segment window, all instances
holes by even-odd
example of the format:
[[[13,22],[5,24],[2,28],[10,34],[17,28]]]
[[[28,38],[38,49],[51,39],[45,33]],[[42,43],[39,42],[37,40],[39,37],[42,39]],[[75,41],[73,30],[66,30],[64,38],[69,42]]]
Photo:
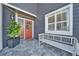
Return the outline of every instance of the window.
[[[49,31],[55,30],[55,16],[54,15],[48,18],[48,30],[51,30]]]
[[[68,21],[67,23],[68,17],[67,19],[68,12],[64,10],[65,11],[63,11],[60,13],[56,15],[56,21],[57,27],[56,25],[57,28],[56,29],[60,31],[68,31],[68,27],[69,28],[67,25]]]
[[[64,7],[52,12],[45,15],[45,33],[50,33],[57,34],[68,35],[72,35],[73,31],[73,7],[72,6],[74,5],[71,4],[69,5],[68,5]]]

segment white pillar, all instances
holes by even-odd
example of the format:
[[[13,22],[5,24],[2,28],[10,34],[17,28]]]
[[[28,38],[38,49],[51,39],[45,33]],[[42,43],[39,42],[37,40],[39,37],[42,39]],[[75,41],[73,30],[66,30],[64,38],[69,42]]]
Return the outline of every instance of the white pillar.
[[[24,23],[24,30],[23,28],[24,32],[24,39],[26,39],[25,36],[25,28],[26,22],[25,24],[25,19],[23,19]]]
[[[3,46],[2,39],[2,4],[0,2],[0,49],[1,51]]]
[[[19,14],[15,13],[15,21],[18,22],[18,15]]]

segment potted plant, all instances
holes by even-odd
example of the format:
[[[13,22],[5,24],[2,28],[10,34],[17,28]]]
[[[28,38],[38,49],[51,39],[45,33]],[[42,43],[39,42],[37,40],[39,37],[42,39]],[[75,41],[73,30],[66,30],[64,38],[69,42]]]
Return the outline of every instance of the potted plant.
[[[16,45],[20,43],[20,25],[16,22],[14,21],[16,20],[10,20],[8,24],[8,38],[9,36],[8,43],[8,47],[11,48],[15,47]]]

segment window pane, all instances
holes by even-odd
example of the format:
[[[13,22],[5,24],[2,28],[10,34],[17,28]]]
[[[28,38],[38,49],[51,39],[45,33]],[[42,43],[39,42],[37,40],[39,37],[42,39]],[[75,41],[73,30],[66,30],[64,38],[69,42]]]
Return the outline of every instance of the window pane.
[[[57,23],[57,30],[61,30],[61,23]]]
[[[62,21],[67,20],[67,12],[63,12],[62,15]]]
[[[54,26],[55,28],[55,24],[49,24],[48,26],[48,30],[52,30],[51,31],[55,29]]]
[[[18,24],[19,22],[20,26],[23,26],[23,19],[18,19]]]
[[[54,30],[55,28],[55,24],[51,24],[52,26],[52,28],[50,29]]]
[[[51,30],[51,25],[49,23],[48,28],[48,30]]]
[[[67,22],[62,22],[62,30],[68,31],[67,30]]]
[[[48,18],[48,23],[53,23],[55,21],[55,17],[53,16],[52,16]]]
[[[61,14],[57,14],[57,21],[61,21]]]

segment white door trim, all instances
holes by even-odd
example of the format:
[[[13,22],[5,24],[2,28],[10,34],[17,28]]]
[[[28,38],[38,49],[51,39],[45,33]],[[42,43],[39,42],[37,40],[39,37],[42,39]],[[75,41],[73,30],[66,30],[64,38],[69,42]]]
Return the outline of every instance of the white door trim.
[[[32,22],[32,38],[34,38],[34,21],[33,20],[25,19],[27,18],[18,17],[17,20],[19,19],[23,19],[24,21],[24,30],[25,28],[25,20],[33,21]],[[24,40],[25,38],[25,29],[24,31]]]
[[[3,34],[2,29],[2,4],[0,2],[0,49],[1,51],[3,47],[3,43],[2,32]]]

